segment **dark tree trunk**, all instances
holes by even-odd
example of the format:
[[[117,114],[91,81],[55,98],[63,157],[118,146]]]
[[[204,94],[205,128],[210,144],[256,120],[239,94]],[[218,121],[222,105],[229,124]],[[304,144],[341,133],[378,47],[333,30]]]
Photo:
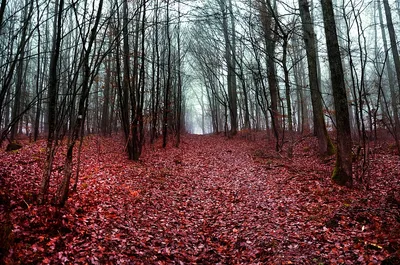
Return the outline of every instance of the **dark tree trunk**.
[[[284,74],[285,86],[285,91],[286,103],[288,111],[288,123],[289,141],[288,152],[288,156],[290,159],[293,155],[293,128],[292,111],[291,100],[290,91],[291,93],[290,83],[289,70],[287,66],[287,59],[288,37],[289,36],[285,35],[283,41],[283,57],[282,62]]]
[[[163,124],[163,143],[162,145],[164,149],[167,145],[168,130],[170,109],[170,105],[171,79],[172,66],[171,57],[171,49],[172,49],[170,29],[170,25],[169,21],[170,17],[170,2],[171,1],[167,0],[166,28],[167,46],[167,77],[164,86],[165,86],[164,97],[164,101]]]
[[[25,72],[26,71],[25,66],[25,49],[26,45],[24,45],[20,51],[20,59],[16,70],[17,72],[15,88],[14,103],[12,111],[12,118],[13,124],[11,130],[10,141],[14,141],[17,133],[18,127],[18,120],[21,119],[21,108],[23,93],[23,87],[26,81],[25,78],[26,77]],[[27,33],[30,19],[33,8],[33,0],[30,3],[28,7],[28,0],[26,0],[25,3],[24,18],[22,28],[21,43],[27,42]]]
[[[277,24],[273,22],[272,10],[269,9],[272,7],[271,3],[267,3],[264,1],[260,1],[260,12],[262,25],[263,27],[266,50],[267,62],[266,60],[267,72],[267,78],[269,86],[271,101],[269,112],[271,116],[272,127],[274,134],[276,142],[276,151],[280,151],[280,126],[278,116],[279,116],[278,105],[279,94],[277,77],[276,76],[276,70],[274,58],[275,57],[276,37],[275,33],[277,28]]]
[[[158,20],[159,11],[158,4],[158,0],[156,0],[155,3],[154,10],[155,14],[154,19],[155,28],[153,33],[154,35],[153,56],[152,61],[152,75],[151,110],[151,127],[150,140],[151,144],[153,144],[158,134],[158,112],[159,108],[160,88],[160,59],[159,46],[158,41],[159,43]]]
[[[52,52],[49,69],[48,98],[48,113],[47,117],[48,121],[48,132],[46,152],[46,160],[42,178],[41,186],[38,198],[39,205],[43,203],[47,200],[47,195],[50,181],[51,171],[53,161],[55,152],[55,148],[54,144],[55,138],[57,116],[57,101],[58,79],[58,75],[57,66],[59,58],[60,52],[61,41],[62,23],[62,17],[64,6],[64,0],[60,0],[60,2],[56,2],[55,6],[56,14],[57,14],[54,18],[53,32],[55,37],[53,41],[53,45]]]
[[[110,100],[110,93],[111,87],[110,89],[111,81],[111,66],[110,68],[111,60],[111,56],[107,56],[107,58],[105,64],[105,72],[106,72],[104,88],[104,101],[102,110],[101,125],[101,129],[102,135],[106,136],[110,134],[110,129],[111,129],[109,116]]]
[[[67,200],[69,191],[69,186],[73,170],[73,153],[76,142],[79,138],[85,119],[87,111],[87,101],[89,98],[89,94],[92,83],[91,78],[91,71],[89,63],[89,57],[91,53],[94,43],[96,39],[97,31],[100,20],[102,9],[103,4],[103,0],[99,0],[98,8],[95,23],[91,30],[88,45],[83,56],[83,75],[81,97],[80,95],[78,106],[78,115],[74,123],[68,145],[67,153],[64,165],[64,174],[62,182],[57,191],[56,201],[59,206],[63,206]]]
[[[336,163],[332,178],[334,182],[340,185],[352,185],[352,145],[351,132],[347,99],[345,87],[344,76],[339,46],[337,36],[333,9],[332,0],[321,0],[324,21],[324,25],[327,47],[332,86],[336,116],[337,138],[337,146]]]
[[[229,7],[225,0],[219,0],[219,4],[222,15],[222,28],[224,37],[225,55],[224,53],[227,66],[227,72],[228,100],[230,119],[231,127],[230,134],[231,136],[236,135],[237,131],[238,122],[237,113],[237,90],[235,67],[236,63],[235,62],[235,44],[234,23],[235,22],[231,21],[231,32],[229,32],[228,18],[232,19],[232,6],[229,1]]]
[[[400,144],[399,140],[400,134],[400,127],[399,110],[397,105],[399,100],[396,91],[395,84],[396,84],[392,62],[390,56],[387,56],[386,68],[387,72],[387,76],[389,84],[389,89],[391,100],[390,99],[391,107],[393,112],[393,116],[394,122],[391,121],[393,129],[393,135],[398,149],[400,152]],[[377,2],[379,18],[380,27],[381,29],[382,39],[384,46],[384,50],[388,52],[389,50],[386,34],[386,29],[383,20],[382,8],[379,0]],[[389,109],[387,107],[387,114],[390,115]],[[384,106],[385,104],[381,105]]]
[[[386,16],[387,26],[389,34],[390,41],[393,57],[396,73],[397,80],[399,85],[399,93],[400,91],[400,58],[398,50],[396,37],[392,19],[390,7],[388,3],[388,0],[383,0],[384,7]]]
[[[178,56],[177,63],[177,95],[176,118],[175,116],[176,122],[176,142],[174,146],[179,147],[181,141],[182,117],[182,103],[183,98],[182,93],[182,79],[181,72],[182,68],[181,53],[181,22],[180,15],[181,17],[180,8],[180,3],[178,3],[178,21],[177,44],[178,48],[177,55]]]
[[[124,0],[122,8],[123,8],[123,28],[122,32],[123,36],[123,52],[122,56],[123,60],[123,73],[122,92],[120,96],[121,104],[122,102],[121,109],[121,118],[123,126],[125,137],[126,142],[127,142],[126,146],[130,159],[133,155],[129,153],[132,148],[132,138],[130,134],[130,130],[129,107],[129,94],[131,89],[130,78],[130,59],[128,27],[128,0]],[[119,61],[119,57],[117,57],[117,61]]]
[[[313,110],[314,130],[317,136],[319,145],[319,153],[322,155],[329,155],[334,153],[334,148],[332,143],[328,135],[324,119],[322,104],[322,98],[320,89],[318,84],[317,57],[317,53],[315,45],[315,35],[309,8],[309,3],[305,0],[299,0],[300,14],[302,20],[303,34],[304,43],[305,42],[308,66],[309,86],[310,86],[311,98]]]
[[[400,92],[400,61],[395,32],[393,24],[391,12],[390,7],[387,0],[383,0],[384,7],[385,11],[387,24],[392,52],[393,58],[399,90],[397,93],[398,95]],[[398,151],[400,152],[400,145],[399,141],[400,133],[400,124],[398,112],[398,107],[397,105],[399,98],[395,96],[392,99],[392,103],[394,115],[394,136],[396,143]],[[391,67],[388,62],[389,77],[391,74]],[[391,96],[396,95],[396,92],[391,90]],[[386,38],[384,42],[386,45]]]

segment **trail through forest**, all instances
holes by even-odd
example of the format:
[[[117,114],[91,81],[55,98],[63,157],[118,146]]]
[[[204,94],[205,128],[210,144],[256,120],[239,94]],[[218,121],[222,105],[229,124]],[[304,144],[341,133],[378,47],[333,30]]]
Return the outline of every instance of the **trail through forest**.
[[[2,185],[2,219],[12,227],[9,249],[4,261],[10,264],[42,263],[49,264],[294,264],[399,264],[400,244],[400,195],[399,161],[397,156],[375,151],[371,165],[370,191],[358,186],[352,189],[336,186],[329,180],[334,161],[333,157],[321,159],[317,155],[315,138],[306,138],[296,144],[293,159],[287,159],[284,154],[277,154],[264,138],[253,141],[239,137],[230,140],[220,136],[204,136],[186,135],[179,148],[147,147],[140,162],[128,161],[123,150],[124,142],[91,136],[84,141],[81,173],[77,193],[72,193],[65,207],[61,209],[49,205],[39,206],[34,203],[40,181],[42,161],[45,155],[44,143],[32,143],[13,153],[1,152],[0,169]],[[63,157],[58,156],[51,189],[54,193],[57,182],[61,178]]]

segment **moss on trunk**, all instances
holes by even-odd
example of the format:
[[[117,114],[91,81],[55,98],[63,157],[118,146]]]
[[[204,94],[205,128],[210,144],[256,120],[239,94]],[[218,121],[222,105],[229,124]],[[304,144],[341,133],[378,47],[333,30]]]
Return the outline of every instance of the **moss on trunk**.
[[[332,175],[332,181],[337,184],[341,186],[347,186],[351,187],[352,185],[352,176],[349,176],[343,168],[339,159],[337,159],[336,162]]]

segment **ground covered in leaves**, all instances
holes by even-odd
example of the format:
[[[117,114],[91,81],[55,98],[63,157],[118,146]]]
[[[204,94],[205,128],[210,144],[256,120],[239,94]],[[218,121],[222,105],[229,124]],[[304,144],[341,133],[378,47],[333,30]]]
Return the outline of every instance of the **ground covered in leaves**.
[[[329,178],[335,158],[319,158],[315,150],[317,144],[311,136],[296,142],[293,159],[273,151],[273,145],[261,136],[227,139],[221,136],[204,136],[186,135],[179,148],[169,147],[163,150],[159,144],[147,146],[140,162],[128,161],[123,150],[124,144],[121,140],[89,136],[84,140],[81,172],[76,193],[72,193],[64,208],[60,209],[50,204],[39,207],[35,202],[45,157],[45,142],[26,144],[21,150],[10,152],[0,151],[0,238],[4,263],[9,264],[259,264],[400,264],[400,161],[397,155],[389,154],[385,148],[375,148],[371,154],[369,167],[363,184],[350,189],[333,185]],[[59,150],[55,162],[50,193],[54,193],[62,175],[63,150]]]

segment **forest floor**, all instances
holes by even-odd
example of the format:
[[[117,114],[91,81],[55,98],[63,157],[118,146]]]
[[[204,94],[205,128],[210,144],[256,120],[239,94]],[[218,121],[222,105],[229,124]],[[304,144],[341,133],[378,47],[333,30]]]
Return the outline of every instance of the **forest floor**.
[[[71,194],[65,206],[60,209],[49,204],[41,207],[35,203],[45,157],[45,142],[29,143],[18,151],[8,152],[0,151],[0,240],[4,257],[0,264],[113,264],[400,264],[400,160],[398,155],[389,153],[387,147],[377,146],[370,156],[368,186],[356,184],[352,189],[335,185],[330,180],[335,157],[320,158],[315,151],[317,144],[314,138],[307,137],[296,143],[292,160],[273,151],[273,145],[260,135],[251,140],[240,136],[230,139],[213,135],[203,136],[185,135],[179,148],[169,147],[163,150],[158,142],[151,148],[147,146],[139,162],[127,161],[122,140],[92,136],[87,136],[83,144],[82,165],[77,192]],[[59,150],[55,162],[50,191],[53,195],[62,176],[63,151]],[[359,161],[355,166],[356,176],[359,169]]]

